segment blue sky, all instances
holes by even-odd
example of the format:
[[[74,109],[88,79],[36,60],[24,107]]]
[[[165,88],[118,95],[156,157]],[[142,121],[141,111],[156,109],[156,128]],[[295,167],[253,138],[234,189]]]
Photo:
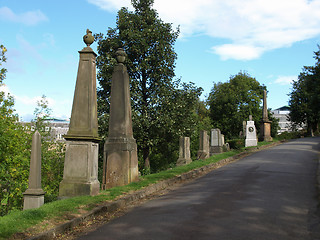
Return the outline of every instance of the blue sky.
[[[155,0],[154,7],[158,12],[161,19],[176,26],[180,25],[181,33],[175,47],[178,57],[176,64],[176,76],[181,78],[184,82],[193,82],[204,89],[202,99],[208,95],[214,83],[226,81],[240,71],[245,71],[268,88],[268,107],[274,109],[288,104],[288,94],[291,90],[290,80],[296,79],[304,66],[314,65],[313,51],[318,50],[320,31],[320,0],[230,0],[226,1],[216,0]],[[8,60],[5,66],[8,71],[2,91],[10,92],[15,98],[15,107],[22,120],[30,120],[38,100],[45,94],[49,102],[49,106],[53,111],[53,116],[65,119],[70,118],[79,57],[78,51],[85,47],[82,38],[88,28],[94,33],[106,33],[108,27],[115,27],[117,11],[123,6],[131,8],[129,0],[70,0],[66,1],[20,0],[0,0],[0,41],[8,50],[6,55]],[[97,45],[93,43],[92,48],[96,50]]]

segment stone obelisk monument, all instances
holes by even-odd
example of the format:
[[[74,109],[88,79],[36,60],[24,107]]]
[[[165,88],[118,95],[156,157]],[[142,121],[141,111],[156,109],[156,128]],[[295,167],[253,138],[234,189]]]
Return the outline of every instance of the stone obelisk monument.
[[[24,205],[23,210],[34,208],[38,208],[44,204],[44,196],[45,192],[42,190],[41,183],[41,136],[40,134],[37,130],[32,137],[32,142],[31,159],[30,164],[29,181],[29,185],[27,190],[23,193],[24,195]]]
[[[272,123],[268,118],[267,103],[266,90],[264,90],[263,101],[263,111],[261,123],[260,128],[260,133],[259,140],[262,141],[268,141],[266,142],[272,141],[271,132],[271,123]]]
[[[118,64],[115,66],[112,77],[110,105],[109,134],[104,146],[103,180],[102,185],[102,189],[107,189],[116,186],[122,186],[134,181],[138,180],[138,167],[137,148],[136,141],[133,137],[132,125],[130,91],[129,78],[126,67],[124,64],[126,54],[122,48],[119,48],[116,53],[116,57]]]
[[[96,78],[96,55],[90,46],[94,40],[91,31],[87,30],[87,33],[84,37],[84,41],[88,46],[79,51],[80,57],[77,77],[69,129],[68,133],[64,137],[66,140],[66,154],[65,158],[63,179],[60,184],[59,193],[59,197],[62,198],[83,195],[95,195],[99,193],[100,188],[100,184],[98,180],[98,143],[100,140],[98,134],[97,107]]]

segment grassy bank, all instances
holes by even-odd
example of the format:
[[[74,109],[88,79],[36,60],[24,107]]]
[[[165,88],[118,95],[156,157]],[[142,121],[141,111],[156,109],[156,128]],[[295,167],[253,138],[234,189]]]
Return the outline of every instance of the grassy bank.
[[[189,171],[221,160],[235,155],[246,150],[243,148],[239,150],[235,150],[215,155],[205,160],[200,160],[194,161],[188,165],[176,167],[165,171],[140,177],[139,181],[125,186],[116,187],[100,192],[100,194],[96,196],[84,196],[71,198],[48,203],[37,209],[32,209],[24,211],[14,211],[5,216],[0,217],[0,239],[6,239],[16,233],[25,231],[31,227],[42,222],[41,227],[43,230],[46,226],[45,221],[49,219],[56,219],[57,222],[69,215],[80,213],[81,210],[90,210],[106,201],[110,201],[126,193],[138,190],[162,180],[168,179]],[[261,146],[269,143],[262,142],[257,145]]]

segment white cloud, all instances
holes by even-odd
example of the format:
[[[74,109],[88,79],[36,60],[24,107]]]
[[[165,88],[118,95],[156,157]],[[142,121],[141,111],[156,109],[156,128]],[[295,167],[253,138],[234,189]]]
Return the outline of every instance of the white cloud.
[[[195,34],[203,34],[213,38],[219,38],[227,40],[231,44],[225,44],[212,47],[213,51],[223,59],[228,59],[249,60],[259,58],[264,52],[279,48],[289,47],[296,42],[301,41],[318,36],[320,32],[320,0],[271,0],[267,1],[263,0],[230,0],[226,1],[216,0],[155,0],[154,7],[164,21],[174,23],[175,26],[180,25],[182,37],[189,37]],[[105,10],[112,11],[118,10],[122,6],[126,7],[130,6],[130,0],[89,0],[87,1]]]
[[[1,7],[0,10],[0,19],[7,21],[15,22],[20,23],[27,25],[35,25],[43,21],[48,21],[48,19],[45,14],[43,14],[40,10],[30,11],[18,14],[13,12],[10,8],[6,7]]]
[[[122,7],[127,7],[131,9],[132,9],[131,2],[130,0],[86,0],[90,3],[95,5],[104,10],[111,11],[116,11],[120,9]]]
[[[248,60],[252,59],[257,58],[266,50],[264,48],[247,45],[229,44],[225,44],[223,45],[216,46],[212,48],[213,52],[221,56],[222,60],[232,59],[241,60]]]
[[[274,83],[282,85],[290,85],[294,79],[295,82],[297,80],[297,76],[279,76],[274,82]]]

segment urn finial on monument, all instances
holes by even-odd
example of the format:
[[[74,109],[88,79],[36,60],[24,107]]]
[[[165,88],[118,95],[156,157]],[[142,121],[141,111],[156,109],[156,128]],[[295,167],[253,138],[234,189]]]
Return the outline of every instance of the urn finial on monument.
[[[92,35],[92,31],[91,31],[88,29],[87,28],[86,35],[83,36],[83,40],[87,46],[87,47],[91,47],[90,46],[94,41],[94,36]]]
[[[116,52],[116,59],[118,63],[120,63],[124,64],[127,54],[125,52],[123,48],[118,48],[118,50]]]

